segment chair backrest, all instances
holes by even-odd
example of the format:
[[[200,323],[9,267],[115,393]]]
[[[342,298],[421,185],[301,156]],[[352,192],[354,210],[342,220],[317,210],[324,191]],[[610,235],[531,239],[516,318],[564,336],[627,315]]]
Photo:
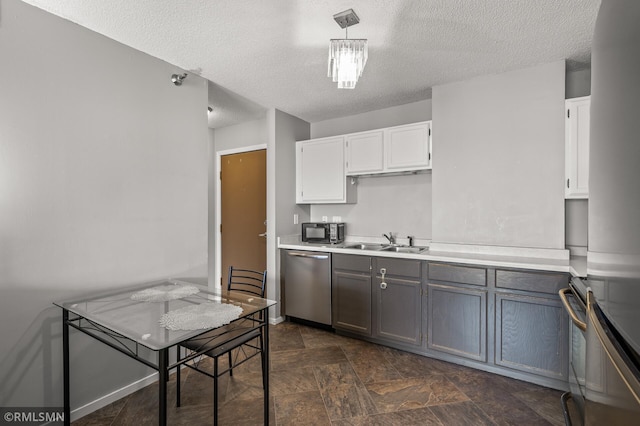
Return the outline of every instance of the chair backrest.
[[[228,284],[227,286],[228,290],[233,290],[255,295],[260,297],[264,297],[265,291],[267,271],[256,271],[245,269],[235,268],[230,265],[228,276]]]

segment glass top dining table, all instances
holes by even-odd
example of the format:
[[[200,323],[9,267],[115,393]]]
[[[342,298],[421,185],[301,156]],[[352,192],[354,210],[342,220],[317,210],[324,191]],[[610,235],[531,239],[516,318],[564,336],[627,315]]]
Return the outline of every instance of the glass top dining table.
[[[173,346],[215,327],[215,319],[202,323],[198,329],[199,324],[188,326],[192,329],[171,329],[161,324],[161,320],[167,313],[186,311],[191,307],[191,316],[199,315],[209,317],[220,315],[221,305],[231,305],[240,308],[235,310],[238,318],[247,317],[276,304],[275,301],[237,292],[213,292],[204,286],[179,280],[168,279],[95,294],[90,294],[56,302],[55,305],[117,333],[128,339],[152,350],[159,350]]]
[[[166,426],[167,420],[166,384],[170,370],[181,367],[188,359],[169,365],[169,349],[199,335],[250,316],[260,319],[256,327],[262,329],[264,344],[264,357],[268,361],[268,307],[275,305],[275,301],[236,291],[215,292],[204,286],[180,280],[167,279],[124,288],[78,296],[70,299],[54,302],[63,312],[64,424],[70,424],[70,392],[69,373],[70,369],[69,352],[70,341],[69,330],[72,328],[89,335],[116,350],[157,370],[159,387],[158,423]],[[268,387],[264,388],[265,423],[268,422]],[[154,363],[139,348],[144,347],[156,354]],[[268,375],[268,370],[263,373]]]

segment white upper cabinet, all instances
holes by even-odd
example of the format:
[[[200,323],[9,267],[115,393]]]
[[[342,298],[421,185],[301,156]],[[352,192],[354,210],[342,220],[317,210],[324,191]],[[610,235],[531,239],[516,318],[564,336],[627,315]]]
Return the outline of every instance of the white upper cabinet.
[[[431,121],[355,133],[296,142],[296,203],[301,204],[331,204],[356,202],[356,190],[355,179],[348,179],[347,176],[367,175],[416,171],[431,169]]]
[[[385,169],[390,172],[401,171],[422,170],[431,168],[431,121],[414,124],[394,127],[386,129],[385,140]]]
[[[589,163],[590,115],[590,96],[583,97],[565,100],[565,183],[565,198],[588,198]]]
[[[384,130],[374,130],[376,131],[364,132],[347,135],[345,144],[346,154],[346,169],[348,175],[352,175],[376,173],[382,172],[384,167]]]
[[[346,135],[346,170],[348,175],[359,175],[424,170],[431,169],[431,121],[417,123]]]
[[[327,203],[325,204],[355,202],[355,188],[347,190],[344,153],[345,149],[345,140],[344,136],[338,136],[304,141],[296,143],[296,202],[300,204]]]

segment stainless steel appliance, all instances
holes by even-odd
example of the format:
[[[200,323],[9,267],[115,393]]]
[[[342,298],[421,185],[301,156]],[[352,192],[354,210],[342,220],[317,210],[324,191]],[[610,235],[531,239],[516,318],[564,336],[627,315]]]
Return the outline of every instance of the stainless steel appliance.
[[[310,243],[335,244],[343,242],[345,235],[345,223],[310,222],[312,223],[302,223],[302,241]]]
[[[286,316],[331,326],[331,254],[322,252],[286,250],[284,268],[284,311]]]
[[[587,310],[586,306],[587,290],[582,280],[578,278],[572,278],[568,288],[560,290],[560,296],[564,306],[571,319],[570,335],[570,362],[569,377],[570,393],[564,394],[562,400],[566,423],[571,423],[567,402],[570,395],[577,408],[578,418],[573,420],[583,424],[584,422],[584,413],[586,386],[586,320]]]
[[[640,424],[640,314],[640,192],[637,187],[640,180],[640,145],[637,131],[640,114],[640,87],[637,83],[637,71],[640,67],[640,25],[640,3],[636,0],[607,0],[602,2],[596,22],[592,50],[589,170],[588,233],[587,272],[588,277],[587,310],[585,403],[585,425],[615,425]]]
[[[585,403],[585,425],[636,425],[640,423],[640,357],[637,351],[630,346],[627,339],[620,335],[619,329],[609,319],[594,296],[597,290],[588,293],[587,337],[587,373]],[[638,290],[634,290],[637,296]]]

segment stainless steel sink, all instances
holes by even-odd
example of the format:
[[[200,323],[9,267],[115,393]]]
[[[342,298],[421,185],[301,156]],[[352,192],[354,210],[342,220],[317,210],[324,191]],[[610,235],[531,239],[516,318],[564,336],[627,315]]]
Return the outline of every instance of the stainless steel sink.
[[[412,246],[401,246],[395,245],[391,246],[387,244],[367,243],[348,243],[343,246],[343,248],[348,249],[360,250],[381,251],[393,252],[402,253],[420,253],[428,249],[428,247]]]
[[[368,250],[380,250],[384,248],[385,247],[384,245],[372,243],[373,244],[360,243],[356,243],[358,244],[348,244],[344,245],[345,250],[346,249]]]
[[[381,251],[385,251],[403,253],[419,253],[427,249],[427,247],[409,246],[387,246],[389,247],[382,248]]]

